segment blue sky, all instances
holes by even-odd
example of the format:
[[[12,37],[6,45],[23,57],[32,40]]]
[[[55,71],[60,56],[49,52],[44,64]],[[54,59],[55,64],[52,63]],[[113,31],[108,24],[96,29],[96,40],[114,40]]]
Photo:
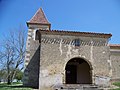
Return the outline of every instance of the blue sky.
[[[120,0],[0,0],[0,39],[2,39],[6,33],[10,30],[14,30],[20,26],[21,24],[27,30],[26,20],[27,21],[29,21],[31,18],[40,7],[42,7],[49,21],[52,25],[52,29],[63,30],[78,31],[93,32],[112,33],[113,36],[112,37],[110,43],[116,43],[116,44],[120,43]]]

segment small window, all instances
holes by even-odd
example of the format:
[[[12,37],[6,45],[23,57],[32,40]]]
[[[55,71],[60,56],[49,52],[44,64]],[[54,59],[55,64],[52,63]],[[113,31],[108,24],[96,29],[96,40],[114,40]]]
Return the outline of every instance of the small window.
[[[80,46],[80,40],[79,39],[75,39],[75,46]]]

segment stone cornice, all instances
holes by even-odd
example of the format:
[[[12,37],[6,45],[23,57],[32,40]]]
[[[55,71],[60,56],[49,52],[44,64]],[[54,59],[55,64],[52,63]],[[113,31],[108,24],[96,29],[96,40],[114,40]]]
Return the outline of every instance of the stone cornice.
[[[75,45],[75,39],[64,39],[60,38],[62,39],[58,38],[54,38],[42,37],[41,41],[42,43],[51,44],[60,44],[60,43],[68,45]],[[107,42],[103,41],[92,41],[84,40],[80,40],[80,46],[86,46],[84,45],[93,46],[107,46]]]

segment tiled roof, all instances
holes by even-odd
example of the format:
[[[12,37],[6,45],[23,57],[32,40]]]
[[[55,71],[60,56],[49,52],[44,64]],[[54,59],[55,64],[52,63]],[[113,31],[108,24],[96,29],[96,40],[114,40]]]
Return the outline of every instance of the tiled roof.
[[[35,14],[31,19],[31,20],[26,23],[40,24],[50,24],[46,18],[44,13],[41,7],[39,10],[38,8],[38,10]]]
[[[120,44],[111,44],[109,45],[111,49],[120,49]]]
[[[48,34],[61,35],[66,35],[75,36],[79,36],[92,37],[98,37],[105,38],[109,38],[113,35],[111,34],[100,33],[88,32],[82,32],[68,31],[54,30],[39,30],[41,34],[42,33]]]

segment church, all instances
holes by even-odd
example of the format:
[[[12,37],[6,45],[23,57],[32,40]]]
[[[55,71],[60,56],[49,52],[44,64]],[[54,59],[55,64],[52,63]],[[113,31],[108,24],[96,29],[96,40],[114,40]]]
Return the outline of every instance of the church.
[[[102,88],[110,87],[112,82],[120,81],[120,46],[119,44],[110,44],[109,41],[112,36],[112,34],[101,33],[85,32],[68,31],[64,30],[51,30],[51,24],[47,19],[41,7],[27,23],[28,29],[28,35],[26,45],[25,66],[23,82],[23,85],[32,87],[39,88],[39,90],[99,90],[98,87],[104,87]],[[87,89],[87,88],[91,88],[92,89]]]

